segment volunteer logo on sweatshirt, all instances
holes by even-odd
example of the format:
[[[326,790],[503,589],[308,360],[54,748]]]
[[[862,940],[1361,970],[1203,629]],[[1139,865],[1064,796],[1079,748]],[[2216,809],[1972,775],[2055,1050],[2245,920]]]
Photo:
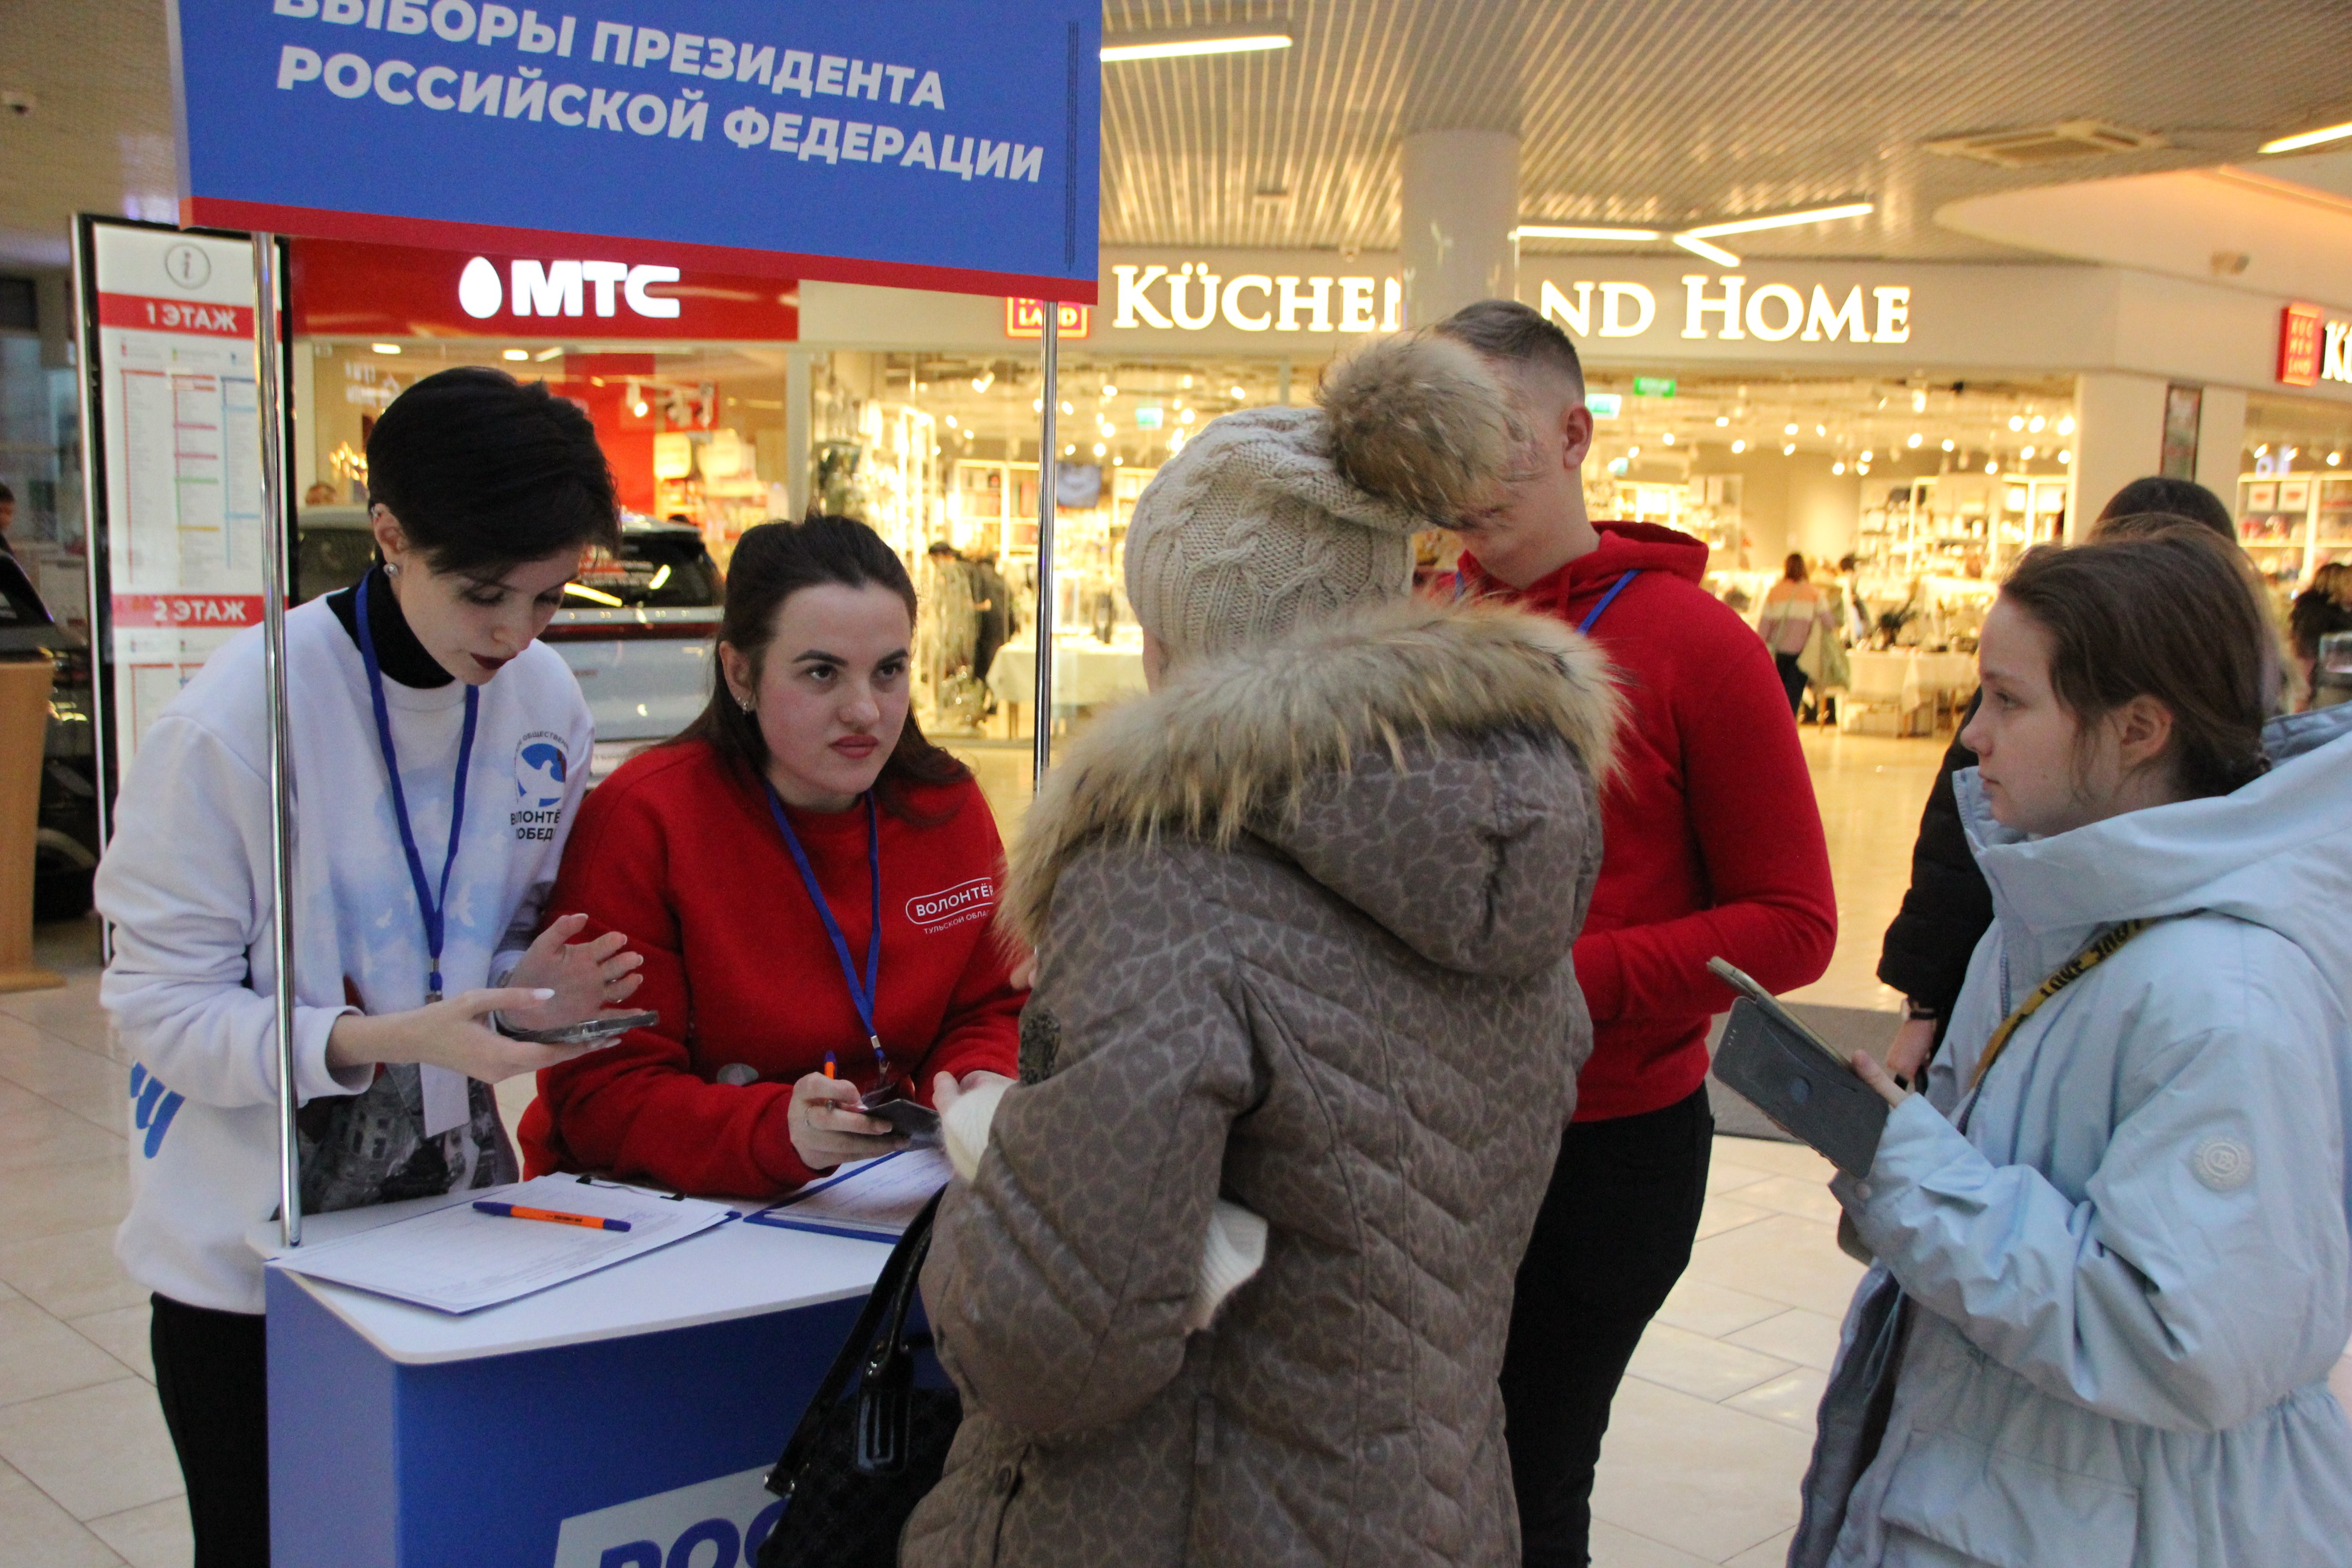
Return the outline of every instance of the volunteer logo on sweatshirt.
[[[995,904],[993,878],[980,878],[935,893],[919,896],[907,901],[907,919],[919,928],[932,932],[987,918]]]
[[[560,737],[544,731],[529,732],[519,742],[513,763],[520,805],[509,816],[517,839],[551,841],[558,825],[568,771],[566,753]]]

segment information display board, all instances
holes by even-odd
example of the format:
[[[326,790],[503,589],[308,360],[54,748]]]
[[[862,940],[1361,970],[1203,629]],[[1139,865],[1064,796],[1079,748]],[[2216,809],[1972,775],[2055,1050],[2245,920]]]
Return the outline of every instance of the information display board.
[[[84,338],[100,463],[93,625],[108,730],[106,778],[118,781],[148,727],[219,646],[262,618],[265,586],[261,434],[255,371],[253,251],[248,241],[108,220],[84,219]]]
[[[173,0],[173,76],[180,93],[183,214],[188,222],[328,237],[622,263],[657,261],[717,269],[1091,303],[1096,297],[1100,9],[1094,0],[909,0],[852,5],[824,0],[609,0],[583,13],[451,0]]]

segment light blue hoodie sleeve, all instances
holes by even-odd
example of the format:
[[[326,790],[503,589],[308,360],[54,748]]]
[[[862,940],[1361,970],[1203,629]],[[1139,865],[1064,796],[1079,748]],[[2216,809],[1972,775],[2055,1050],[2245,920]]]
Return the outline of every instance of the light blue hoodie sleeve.
[[[2109,1417],[2173,1429],[2218,1430],[2233,1426],[2325,1373],[2339,1354],[2347,1269],[2344,1161],[2336,1066],[2323,1047],[2339,1027],[2307,987],[2258,987],[2245,1025],[2164,1037],[2162,1021],[2140,1016],[2132,1031],[2162,1041],[2101,1089],[2115,1094],[2113,1136],[2079,1203],[2030,1165],[1995,1166],[1920,1095],[1893,1112],[1867,1184],[1841,1176],[1833,1185],[1863,1237],[1916,1300],[1950,1321],[1976,1346],[2049,1394]]]

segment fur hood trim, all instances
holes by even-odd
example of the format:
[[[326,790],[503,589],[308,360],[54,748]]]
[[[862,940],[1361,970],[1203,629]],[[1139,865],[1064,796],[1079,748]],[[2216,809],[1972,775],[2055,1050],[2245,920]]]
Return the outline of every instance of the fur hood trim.
[[[1557,734],[1580,755],[1604,787],[1613,771],[1615,737],[1624,705],[1607,659],[1589,639],[1556,620],[1496,603],[1434,604],[1414,600],[1309,626],[1269,646],[1183,666],[1160,690],[1105,713],[1072,746],[1030,808],[1010,866],[1002,923],[1033,950],[1045,931],[1059,872],[1087,842],[1105,836],[1148,843],[1164,832],[1207,839],[1223,848],[1270,815],[1294,813],[1306,788],[1320,776],[1347,771],[1358,754],[1380,748],[1402,766],[1409,739],[1516,729]]]

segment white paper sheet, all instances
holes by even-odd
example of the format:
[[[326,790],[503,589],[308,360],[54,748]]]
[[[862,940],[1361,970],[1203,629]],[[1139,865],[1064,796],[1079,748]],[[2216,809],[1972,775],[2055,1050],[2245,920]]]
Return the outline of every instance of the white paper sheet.
[[[669,1197],[625,1185],[584,1183],[575,1176],[544,1176],[530,1182],[468,1192],[465,1201],[359,1234],[280,1254],[275,1263],[280,1268],[458,1315],[520,1298],[654,1250],[722,1223],[731,1212],[722,1204]],[[633,1228],[619,1232],[486,1215],[472,1206],[479,1199],[625,1221]]]
[[[752,1223],[894,1239],[904,1231],[932,1196],[952,1179],[952,1168],[941,1149],[911,1149],[845,1167],[832,1176],[813,1184],[751,1218]]]

